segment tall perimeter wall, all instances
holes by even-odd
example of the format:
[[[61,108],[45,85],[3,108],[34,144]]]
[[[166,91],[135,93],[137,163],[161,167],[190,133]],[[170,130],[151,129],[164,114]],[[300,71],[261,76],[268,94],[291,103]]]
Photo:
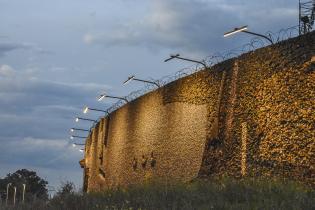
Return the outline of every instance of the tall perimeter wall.
[[[84,187],[86,191],[95,191],[120,185],[143,183],[150,179],[187,181],[198,178],[227,175],[236,177],[247,176],[278,176],[306,182],[315,186],[315,31],[308,34],[242,55],[236,58],[219,63],[210,69],[201,71],[168,84],[125,105],[101,120],[92,131],[86,141],[85,158],[80,162],[84,170]]]

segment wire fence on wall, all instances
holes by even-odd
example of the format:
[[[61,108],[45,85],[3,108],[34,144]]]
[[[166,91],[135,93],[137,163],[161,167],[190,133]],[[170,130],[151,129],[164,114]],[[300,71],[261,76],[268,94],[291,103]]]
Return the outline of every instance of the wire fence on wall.
[[[242,46],[225,52],[219,53],[215,53],[207,57],[202,60],[206,65],[208,70],[215,65],[229,59],[235,58],[241,55],[255,50],[270,45],[270,42],[265,39],[259,37],[255,37],[248,43]],[[204,66],[198,64],[185,68],[181,69],[173,74],[171,75],[165,76],[159,79],[154,81],[154,82],[158,83],[160,87],[162,87],[172,82],[181,78],[195,73],[199,71],[204,69]],[[275,44],[293,37],[297,37],[299,34],[299,25],[291,27],[286,29],[282,29],[276,33],[269,31],[265,33],[265,36],[269,37],[272,41]],[[156,85],[150,84],[147,83],[144,88],[131,92],[126,98],[128,102],[132,101],[141,96],[149,92],[153,91],[157,89]],[[106,110],[109,113],[113,112],[122,106],[126,103],[124,100],[119,100]]]

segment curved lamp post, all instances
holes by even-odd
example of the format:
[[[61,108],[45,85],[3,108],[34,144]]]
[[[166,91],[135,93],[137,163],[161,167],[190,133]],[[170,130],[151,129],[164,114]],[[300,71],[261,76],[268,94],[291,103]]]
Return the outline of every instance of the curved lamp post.
[[[243,27],[235,28],[234,30],[224,33],[224,37],[227,37],[234,34],[241,32],[257,36],[261,37],[267,40],[272,44],[274,44],[271,38],[264,35],[248,31],[247,28],[248,30],[248,26],[241,26]]]
[[[84,146],[86,144],[78,143],[73,143],[72,145],[73,147],[80,146]]]
[[[86,139],[88,137],[79,136],[75,135],[71,135],[70,138],[71,139],[77,138]]]
[[[157,86],[159,88],[160,86],[157,82],[146,80],[135,78],[135,76],[133,75],[129,77],[128,78],[127,80],[122,83],[125,84],[126,84],[133,80],[136,81],[142,82],[145,83],[153,84]]]
[[[119,99],[123,100],[128,103],[129,102],[126,98],[122,97],[111,96],[104,93],[105,94],[101,94],[98,99],[98,101],[100,101],[104,99],[105,97],[110,98]]]
[[[205,69],[206,67],[206,69],[208,68],[205,62],[201,61],[199,61],[191,59],[180,57],[180,54],[172,55],[172,54],[169,56],[171,57],[163,61],[166,62],[167,62],[171,60],[176,58],[177,59],[183,60],[196,63],[203,65]]]
[[[73,132],[77,130],[78,131],[83,131],[90,132],[90,130],[78,128],[71,128],[70,131]]]
[[[9,188],[12,184],[13,183],[8,183],[6,189],[6,206],[8,204],[9,192]]]
[[[85,114],[89,111],[91,110],[94,111],[101,112],[109,114],[109,112],[108,111],[99,109],[91,108],[87,106],[86,106],[83,111],[84,115]]]
[[[96,123],[98,122],[95,120],[86,118],[76,117],[75,120],[77,122],[79,122],[79,120],[90,121]]]

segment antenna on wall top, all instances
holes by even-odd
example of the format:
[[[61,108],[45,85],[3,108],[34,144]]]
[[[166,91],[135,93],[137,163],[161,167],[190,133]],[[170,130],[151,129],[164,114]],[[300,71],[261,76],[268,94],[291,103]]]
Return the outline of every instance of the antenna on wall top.
[[[315,0],[307,1],[305,1],[299,0],[299,33],[300,35],[305,34],[311,31],[312,31],[314,23],[315,15]]]

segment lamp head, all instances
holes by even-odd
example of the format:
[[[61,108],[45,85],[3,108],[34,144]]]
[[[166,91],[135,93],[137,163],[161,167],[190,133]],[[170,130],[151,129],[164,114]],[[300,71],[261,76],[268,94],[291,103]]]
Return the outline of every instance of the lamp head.
[[[105,92],[104,94],[102,94],[99,96],[98,101],[99,101],[103,100],[106,96]]]
[[[127,84],[128,83],[136,77],[133,75],[129,77],[128,78],[127,80],[123,82],[123,84]]]
[[[75,117],[75,121],[78,122],[79,120],[78,116],[76,119]]]
[[[226,32],[224,35],[224,37],[226,37],[234,34],[240,32],[244,31],[248,29],[248,26],[241,26],[243,27],[236,28],[233,30],[229,32]]]
[[[84,151],[84,149],[80,149],[79,151],[83,153]]]
[[[72,128],[69,130],[72,132],[74,132],[74,129]]]
[[[73,143],[72,146],[75,147],[76,147],[76,144]]]
[[[74,139],[74,136],[70,136],[70,139]]]
[[[85,114],[89,111],[89,107],[86,106],[83,110],[84,115]]]
[[[172,54],[171,53],[170,57],[173,58],[180,56],[180,54],[174,54],[176,55]]]

